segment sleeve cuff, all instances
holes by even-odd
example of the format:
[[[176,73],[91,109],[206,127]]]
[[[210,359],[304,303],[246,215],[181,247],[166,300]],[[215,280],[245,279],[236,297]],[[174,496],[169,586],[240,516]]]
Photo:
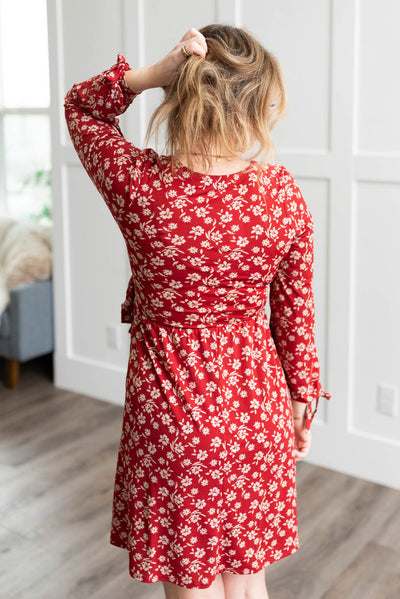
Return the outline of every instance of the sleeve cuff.
[[[131,69],[123,54],[120,51],[117,56],[117,62],[109,69],[104,72],[105,77],[112,82],[116,82],[120,80],[120,79],[124,79],[124,73]]]
[[[323,397],[328,400],[331,399],[331,395],[324,391],[320,391],[319,396],[314,400],[308,401],[305,414],[305,426],[306,430],[309,430],[312,422],[317,411],[318,406],[320,397]],[[312,404],[315,400],[315,406],[313,410]]]
[[[110,69],[106,70],[103,74],[106,80],[120,88],[122,92],[128,103],[130,103],[136,96],[140,95],[141,92],[136,93],[131,90],[128,85],[125,79],[124,74],[131,69],[130,65],[126,60],[123,54],[120,51],[117,56],[117,61]]]

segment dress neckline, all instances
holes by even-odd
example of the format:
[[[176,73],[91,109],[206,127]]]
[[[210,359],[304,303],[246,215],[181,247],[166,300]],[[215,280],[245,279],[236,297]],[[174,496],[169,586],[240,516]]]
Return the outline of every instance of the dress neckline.
[[[224,174],[220,174],[206,173],[198,171],[193,170],[188,167],[182,163],[178,160],[171,157],[171,164],[173,160],[176,171],[180,171],[189,175],[198,178],[204,178],[204,177],[216,179],[221,178],[227,178],[236,177],[248,172],[250,172],[258,168],[258,162],[255,160],[251,160],[249,164],[243,169],[236,171],[232,173]]]

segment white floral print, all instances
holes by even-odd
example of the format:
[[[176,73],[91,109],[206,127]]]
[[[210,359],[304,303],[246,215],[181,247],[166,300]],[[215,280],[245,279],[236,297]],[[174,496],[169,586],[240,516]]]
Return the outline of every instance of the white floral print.
[[[131,341],[122,432],[115,481],[111,543],[129,550],[130,575],[144,582],[169,581],[190,588],[207,588],[219,572],[251,573],[298,550],[299,544],[297,527],[294,446],[291,398],[307,403],[307,429],[314,416],[311,401],[330,396],[321,390],[314,338],[313,261],[312,218],[293,178],[283,166],[251,164],[248,169],[232,175],[216,176],[196,173],[149,149],[142,151],[123,138],[116,117],[127,109],[135,96],[125,84],[123,73],[130,68],[121,54],[116,65],[101,74],[73,87],[66,97],[66,116],[71,138],[83,164],[107,204],[126,241],[132,272],[122,312],[122,321],[130,323]],[[265,311],[268,294],[271,308],[270,322]]]

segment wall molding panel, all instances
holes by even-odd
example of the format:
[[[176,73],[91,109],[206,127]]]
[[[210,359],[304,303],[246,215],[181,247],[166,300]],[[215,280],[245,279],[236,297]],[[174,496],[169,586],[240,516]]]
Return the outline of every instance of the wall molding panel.
[[[215,22],[220,23],[226,24],[230,24],[237,27],[241,27],[243,23],[243,9],[242,0],[216,0],[215,5]]]
[[[400,284],[392,272],[400,260],[396,225],[400,220],[400,123],[398,116],[400,85],[395,61],[400,47],[397,27],[400,17],[400,4],[395,0],[281,0],[205,0],[200,4],[176,0],[114,0],[111,14],[109,0],[48,0],[52,106],[56,332],[55,377],[59,386],[121,404],[124,398],[125,371],[129,347],[127,329],[119,324],[119,311],[130,272],[123,244],[109,214],[84,175],[67,135],[62,108],[64,93],[75,83],[110,66],[121,49],[133,67],[156,61],[192,26],[199,28],[208,23],[221,22],[247,28],[280,59],[286,78],[289,97],[288,116],[273,130],[278,162],[286,165],[298,181],[315,220],[317,336],[324,388],[332,394],[331,403],[321,399],[317,418],[313,424],[313,446],[307,461],[400,489],[400,405],[392,418],[377,411],[378,385],[394,388],[394,401],[400,401],[400,356],[395,341],[400,335]],[[133,108],[120,119],[126,137],[143,148],[148,119],[162,97],[162,90],[152,90],[138,97]],[[105,329],[110,324],[119,328],[121,343],[117,351],[107,347]],[[90,251],[85,251],[83,217],[93,226]],[[99,299],[93,304],[93,293]]]

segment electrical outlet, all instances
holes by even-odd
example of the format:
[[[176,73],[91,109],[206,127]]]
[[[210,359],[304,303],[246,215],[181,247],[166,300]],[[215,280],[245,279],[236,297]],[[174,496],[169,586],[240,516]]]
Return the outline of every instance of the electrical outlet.
[[[377,412],[379,413],[393,418],[398,416],[399,410],[398,392],[398,388],[392,385],[381,384],[378,385],[377,402]]]
[[[106,330],[107,344],[109,348],[118,350],[118,348],[119,350],[121,345],[120,334],[120,330],[118,326],[118,325],[113,324],[109,324],[106,326]]]

